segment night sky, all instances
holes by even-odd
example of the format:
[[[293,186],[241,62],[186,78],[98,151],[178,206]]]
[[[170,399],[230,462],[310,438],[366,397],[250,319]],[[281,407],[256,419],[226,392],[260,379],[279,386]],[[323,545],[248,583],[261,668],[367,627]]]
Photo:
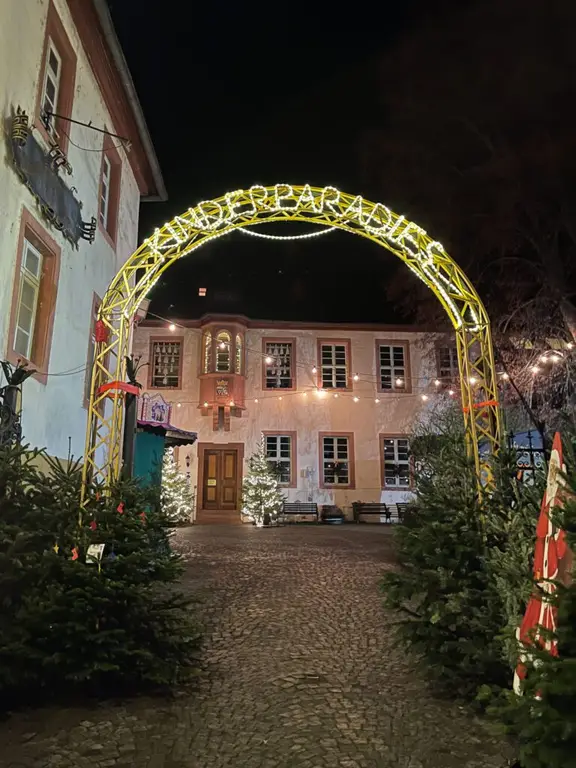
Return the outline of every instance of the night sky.
[[[333,185],[349,192],[371,196],[358,182],[359,148],[362,132],[371,125],[386,123],[374,91],[378,86],[374,74],[383,55],[416,26],[427,22],[420,2],[378,3],[377,10],[366,12],[367,5],[313,6],[310,12],[297,11],[307,4],[185,3],[181,1],[109,0],[112,16],[136,86],[160,162],[169,195],[168,203],[142,205],[140,238],[190,206],[236,188],[281,182]],[[411,319],[384,297],[385,288],[396,258],[371,242],[338,231],[301,243],[269,243],[237,232],[210,245],[173,266],[153,292],[151,311],[166,317],[197,317],[206,312],[244,313],[251,318],[367,322],[405,322]],[[303,232],[297,225],[280,224],[268,233],[280,235]],[[198,298],[198,287],[207,287],[207,298]],[[394,209],[393,195],[381,200]],[[435,3],[440,14],[451,4]],[[407,272],[407,286],[415,279]]]

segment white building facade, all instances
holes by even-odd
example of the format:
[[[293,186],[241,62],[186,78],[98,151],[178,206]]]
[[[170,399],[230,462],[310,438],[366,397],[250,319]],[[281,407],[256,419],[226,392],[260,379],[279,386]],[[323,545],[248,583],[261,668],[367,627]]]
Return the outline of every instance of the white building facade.
[[[455,346],[448,340],[411,327],[316,324],[253,321],[244,317],[206,316],[198,321],[143,321],[135,332],[133,352],[146,365],[147,380],[140,379],[150,397],[159,394],[172,405],[173,426],[198,433],[198,441],[189,449],[180,448],[178,460],[195,490],[198,522],[225,518],[231,522],[240,516],[242,479],[249,459],[264,436],[269,461],[276,463],[287,500],[339,506],[349,514],[354,501],[400,503],[410,498],[414,477],[409,453],[409,434],[420,414],[436,400],[441,390],[448,397],[459,374]]]
[[[22,427],[25,441],[59,458],[83,455],[95,313],[107,287],[116,272],[137,247],[140,202],[166,199],[163,181],[137,97],[104,0],[5,0],[0,7],[0,100],[5,129],[0,144],[0,359],[26,362],[38,372],[24,384],[22,396]]]

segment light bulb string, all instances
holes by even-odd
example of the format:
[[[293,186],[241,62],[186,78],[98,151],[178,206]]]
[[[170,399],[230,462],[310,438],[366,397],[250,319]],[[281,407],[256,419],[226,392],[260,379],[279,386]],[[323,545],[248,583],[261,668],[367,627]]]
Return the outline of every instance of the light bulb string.
[[[370,401],[375,404],[384,404],[394,401],[399,401],[410,398],[430,399],[430,395],[417,393],[396,394],[385,392],[381,392],[371,396],[364,395],[360,396],[353,393],[313,387],[308,389],[276,394],[265,393],[257,397],[245,398],[241,399],[244,404],[251,403],[259,404],[265,401],[282,401],[291,397],[299,398],[303,401],[321,404],[333,399],[350,399],[355,402]],[[200,408],[209,408],[216,406],[241,407],[233,400],[205,404],[195,400],[179,400],[169,403],[173,406],[193,405]],[[430,394],[447,399],[455,399],[456,394],[454,390],[452,396],[445,392],[435,392]],[[156,391],[162,392],[161,388]]]
[[[442,388],[447,388],[451,386],[457,389],[460,385],[459,374],[447,381],[445,377],[439,377],[437,373],[419,376],[414,375],[399,377],[392,375],[393,380],[403,378],[403,384],[417,385],[415,387],[426,386],[431,387],[425,391],[429,393]],[[185,326],[170,320],[156,313],[150,312],[148,314],[181,330],[191,332],[200,337],[204,336],[202,329]],[[357,373],[352,375],[348,374],[348,378],[356,382],[378,385],[381,377],[377,374]],[[321,363],[299,361],[290,363],[294,368],[317,375],[322,367]],[[270,354],[244,343],[244,352],[255,355],[265,361]],[[508,376],[507,371],[500,371],[496,374],[506,382]],[[472,384],[482,385],[480,378],[472,377]],[[398,385],[394,389],[401,390],[404,385]],[[387,369],[392,372],[393,368]],[[415,389],[414,385],[409,388]],[[550,356],[554,355],[552,350]],[[424,381],[424,385],[419,384]],[[194,357],[191,353],[190,358]],[[282,343],[278,341],[273,343]]]
[[[148,314],[181,330],[191,332],[201,338],[205,335],[202,329],[188,327],[175,322],[153,312],[149,312]],[[356,372],[347,376],[355,382],[361,382],[373,384],[377,384],[380,378],[378,374]],[[298,361],[290,364],[295,368],[303,371],[310,372],[314,375],[318,374],[322,367],[321,363],[305,361],[306,362]],[[401,378],[406,382],[423,381],[428,382],[437,380],[439,387],[442,383],[436,374],[432,375],[415,376],[411,374],[409,377],[405,375],[401,377],[394,375],[391,377],[395,380]],[[270,354],[245,343],[243,347],[246,352],[261,358],[265,362],[267,357],[271,357]],[[275,340],[273,343],[281,344],[283,342]],[[191,354],[188,356],[193,359],[194,355]],[[392,372],[394,368],[388,369]],[[168,339],[165,343],[170,343]]]
[[[336,230],[336,227],[327,227],[320,230],[293,236],[279,236],[262,233],[245,228],[238,228],[238,231],[243,234],[263,239],[277,241],[293,241],[310,239],[315,238]]]

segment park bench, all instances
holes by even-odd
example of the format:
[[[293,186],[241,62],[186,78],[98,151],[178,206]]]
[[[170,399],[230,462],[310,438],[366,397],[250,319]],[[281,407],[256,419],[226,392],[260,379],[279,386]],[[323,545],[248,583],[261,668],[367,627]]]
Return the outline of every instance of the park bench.
[[[279,521],[292,523],[301,522],[318,522],[318,507],[316,503],[302,502],[285,502],[283,508],[282,512],[279,516]]]
[[[370,516],[378,518],[373,522],[390,524],[394,522],[402,522],[406,511],[407,503],[388,504],[371,502],[353,502],[353,514],[355,523],[365,522],[369,521],[361,518]]]

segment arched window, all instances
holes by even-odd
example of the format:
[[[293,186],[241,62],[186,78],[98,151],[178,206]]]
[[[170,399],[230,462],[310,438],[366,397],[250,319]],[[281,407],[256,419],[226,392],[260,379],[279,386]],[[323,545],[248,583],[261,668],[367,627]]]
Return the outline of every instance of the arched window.
[[[216,372],[230,372],[230,347],[231,339],[230,334],[226,331],[220,331],[216,338]]]
[[[239,334],[236,335],[235,360],[235,374],[242,374],[242,359],[243,351],[242,336]]]
[[[212,361],[212,336],[210,332],[207,332],[204,336],[203,345],[204,343],[203,352],[203,373],[208,373],[211,371]]]

